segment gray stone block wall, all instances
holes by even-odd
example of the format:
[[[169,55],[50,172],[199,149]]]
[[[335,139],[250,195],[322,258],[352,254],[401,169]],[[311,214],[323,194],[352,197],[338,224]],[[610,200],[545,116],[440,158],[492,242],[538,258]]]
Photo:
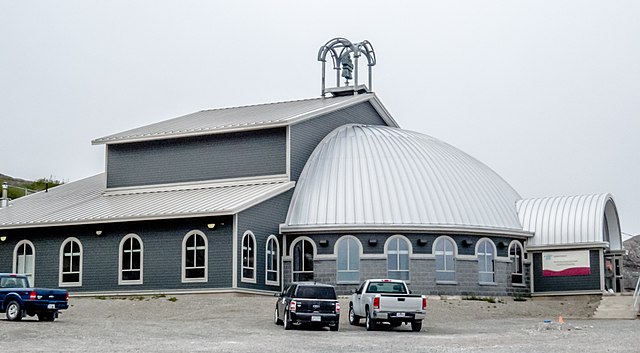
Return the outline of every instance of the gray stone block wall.
[[[526,286],[513,286],[511,282],[511,264],[506,262],[495,262],[495,284],[485,285],[479,283],[478,265],[477,260],[456,260],[456,284],[449,284],[437,283],[435,277],[435,259],[410,259],[410,273],[409,288],[415,293],[430,295],[490,296],[529,295],[528,276],[525,282]],[[314,281],[336,285],[338,295],[349,295],[352,289],[357,288],[358,284],[336,284],[336,277],[337,268],[335,259],[314,260]],[[361,259],[360,264],[360,282],[367,279],[387,277],[386,259]],[[283,267],[285,283],[287,286],[291,281],[291,261],[284,261]]]

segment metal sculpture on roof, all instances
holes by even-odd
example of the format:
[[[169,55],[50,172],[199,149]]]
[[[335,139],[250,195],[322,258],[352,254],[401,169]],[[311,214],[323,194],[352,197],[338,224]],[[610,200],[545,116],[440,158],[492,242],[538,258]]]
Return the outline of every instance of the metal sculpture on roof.
[[[353,78],[354,82],[353,89],[356,95],[358,91],[358,62],[360,57],[363,56],[367,58],[368,74],[368,88],[372,89],[372,68],[376,63],[375,53],[370,42],[366,40],[358,43],[354,43],[344,38],[338,37],[329,41],[319,49],[318,56],[318,61],[322,61],[322,96],[324,97],[326,93],[326,82],[325,78],[327,54],[331,54],[331,58],[333,63],[333,69],[336,70],[336,87],[340,87],[340,78],[344,76],[348,87],[348,80]]]

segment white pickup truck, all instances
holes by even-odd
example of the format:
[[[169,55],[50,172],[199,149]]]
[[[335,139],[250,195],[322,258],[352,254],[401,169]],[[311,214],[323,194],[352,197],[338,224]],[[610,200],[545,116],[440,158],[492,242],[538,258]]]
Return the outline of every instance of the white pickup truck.
[[[366,328],[368,331],[375,330],[378,324],[383,322],[387,322],[393,327],[397,327],[404,323],[410,323],[413,332],[422,330],[422,322],[425,317],[425,312],[427,304],[426,297],[418,294],[414,295],[409,291],[405,282],[401,280],[383,279],[371,279],[362,283],[358,289],[354,290],[349,303],[349,321],[351,325],[359,325],[360,319],[364,317],[366,320]]]

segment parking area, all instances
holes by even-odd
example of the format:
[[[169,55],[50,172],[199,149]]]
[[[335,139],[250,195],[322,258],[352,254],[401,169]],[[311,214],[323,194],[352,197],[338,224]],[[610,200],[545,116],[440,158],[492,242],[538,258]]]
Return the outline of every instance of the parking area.
[[[584,351],[621,352],[638,352],[637,335],[640,330],[640,320],[593,320],[589,318],[598,302],[590,299],[575,300],[567,299],[514,301],[510,298],[498,299],[493,304],[488,301],[432,298],[429,302],[428,317],[421,332],[412,333],[409,326],[367,333],[364,326],[350,326],[347,321],[348,299],[341,299],[343,313],[339,331],[295,329],[288,332],[273,323],[274,297],[225,294],[202,294],[197,295],[155,296],[120,298],[71,298],[71,309],[66,311],[53,323],[38,322],[35,318],[28,318],[19,323],[0,320],[0,346],[3,352],[22,351],[80,351],[111,352],[115,351],[166,352],[202,351],[225,352],[488,352],[579,352]],[[557,323],[560,316],[565,323]]]

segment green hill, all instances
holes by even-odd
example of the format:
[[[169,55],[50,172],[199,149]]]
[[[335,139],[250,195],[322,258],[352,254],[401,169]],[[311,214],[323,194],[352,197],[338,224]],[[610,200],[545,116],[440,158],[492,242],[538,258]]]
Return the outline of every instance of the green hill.
[[[61,181],[57,180],[52,177],[39,179],[34,181],[11,177],[0,173],[0,184],[6,182],[8,185],[8,196],[10,199],[14,199],[39,191],[59,185],[64,183]]]

